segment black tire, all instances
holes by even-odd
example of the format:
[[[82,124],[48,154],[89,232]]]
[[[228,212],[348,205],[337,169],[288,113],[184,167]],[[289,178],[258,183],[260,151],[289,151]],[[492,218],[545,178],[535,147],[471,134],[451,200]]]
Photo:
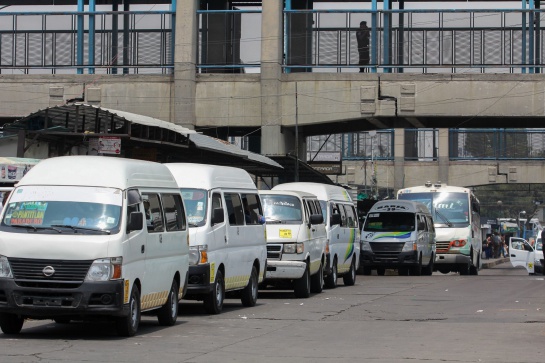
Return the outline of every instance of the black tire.
[[[15,314],[5,313],[0,313],[0,328],[4,334],[19,334],[21,330],[24,323],[24,319]]]
[[[214,283],[212,291],[205,297],[203,302],[204,306],[206,312],[210,314],[217,314],[221,313],[223,306],[225,296],[224,279],[222,271],[218,269]]]
[[[428,265],[422,268],[422,275],[429,276],[431,276],[433,272],[434,262],[435,257],[433,253],[432,253],[430,257],[430,261],[429,261]]]
[[[477,259],[477,263],[475,266],[473,263],[473,259],[472,260],[469,269],[469,275],[478,275],[478,273],[480,262],[480,252],[479,255]],[[473,251],[471,255],[473,257]]]
[[[128,337],[134,336],[137,332],[140,321],[141,315],[140,296],[140,292],[138,286],[134,285],[130,296],[129,303],[129,315],[125,317],[119,318],[117,321],[117,329],[118,335]]]
[[[318,272],[315,275],[311,276],[311,292],[316,293],[320,293],[323,291],[324,283],[324,271],[323,266],[321,261]]]
[[[60,324],[68,324],[72,321],[71,320],[70,318],[62,317],[58,317],[53,319],[55,323]]]
[[[330,273],[329,274],[326,278],[325,283],[327,288],[336,288],[337,286],[338,273],[337,264],[337,260],[338,259],[334,258]]]
[[[469,275],[470,273],[470,271],[471,261],[467,261],[469,262],[464,264],[459,264],[458,270],[460,275]]]
[[[377,270],[377,275],[382,276],[386,275],[385,274],[385,268],[383,267],[377,267],[376,272]]]
[[[164,326],[173,326],[176,322],[178,315],[178,292],[179,288],[176,280],[173,280],[171,288],[169,292],[167,300],[165,304],[158,310],[157,315],[159,325]]]
[[[256,305],[258,294],[258,274],[255,266],[252,266],[252,270],[248,284],[242,291],[241,300],[243,306],[248,307],[252,307]]]
[[[409,274],[412,276],[421,276],[422,272],[422,256],[420,253],[418,264],[415,266],[411,266],[411,268],[409,270]]]
[[[294,281],[294,293],[296,298],[308,298],[310,295],[310,277],[308,264],[307,266],[304,273],[302,277]]]
[[[408,276],[409,272],[409,268],[407,267],[402,267],[398,268],[398,275],[401,276]]]
[[[443,274],[447,274],[450,273],[450,269],[440,268],[439,267],[438,271]]]
[[[345,286],[353,286],[355,283],[356,277],[355,260],[353,257],[352,262],[349,271],[349,272],[343,275],[343,281]]]
[[[371,267],[367,266],[363,266],[362,269],[363,275],[371,275],[372,271]]]

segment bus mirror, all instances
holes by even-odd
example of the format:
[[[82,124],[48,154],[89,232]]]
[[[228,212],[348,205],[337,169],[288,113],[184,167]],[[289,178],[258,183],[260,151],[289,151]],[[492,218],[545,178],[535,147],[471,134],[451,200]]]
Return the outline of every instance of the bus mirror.
[[[419,222],[418,224],[418,228],[419,232],[421,230],[425,230],[425,223],[423,222]]]
[[[310,224],[313,225],[319,224],[323,223],[323,216],[320,214],[314,214],[310,216]]]
[[[341,223],[341,215],[339,214],[332,214],[330,218],[330,224],[331,226],[336,225],[340,225]]]
[[[127,228],[127,232],[134,231],[142,230],[143,228],[143,214],[142,212],[138,212],[134,211],[136,212],[131,212],[129,218]]]
[[[212,225],[224,222],[224,213],[223,208],[214,208],[213,211],[212,219],[211,223]]]

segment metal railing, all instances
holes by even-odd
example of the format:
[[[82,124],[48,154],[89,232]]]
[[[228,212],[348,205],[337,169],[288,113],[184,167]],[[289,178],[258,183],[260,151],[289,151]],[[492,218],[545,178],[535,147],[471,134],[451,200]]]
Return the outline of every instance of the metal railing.
[[[0,12],[0,73],[11,74],[50,73],[54,74],[73,73],[169,73],[173,66],[173,49],[172,26],[174,11],[132,11],[130,12],[64,12],[30,13],[26,12],[10,13]],[[90,48],[95,50],[90,55]],[[78,27],[79,22],[84,28]]]

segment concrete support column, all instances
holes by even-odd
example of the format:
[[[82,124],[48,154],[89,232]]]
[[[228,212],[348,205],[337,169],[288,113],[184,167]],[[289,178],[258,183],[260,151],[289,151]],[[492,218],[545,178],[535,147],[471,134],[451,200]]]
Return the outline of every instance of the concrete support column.
[[[438,131],[438,177],[438,181],[449,184],[449,137],[449,128],[439,128]]]
[[[397,195],[397,191],[405,187],[404,183],[405,175],[405,130],[401,128],[395,128],[394,131],[394,195]]]
[[[283,44],[283,0],[268,0],[263,2],[262,7],[262,30],[261,61],[261,118],[262,122],[261,139],[261,153],[267,155],[273,155],[286,154],[286,144],[284,136],[281,129],[282,119],[280,103],[282,66]]]
[[[194,129],[196,122],[195,106],[196,92],[196,61],[197,39],[197,20],[198,0],[178,0],[176,4],[176,13],[174,61],[174,88],[173,92],[174,100],[171,121],[186,128]]]

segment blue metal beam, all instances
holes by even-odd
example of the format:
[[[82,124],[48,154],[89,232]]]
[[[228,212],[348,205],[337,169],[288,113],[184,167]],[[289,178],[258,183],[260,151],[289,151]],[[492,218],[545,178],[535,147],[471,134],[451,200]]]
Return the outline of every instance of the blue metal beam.
[[[170,10],[173,12],[171,16],[172,29],[171,42],[171,64],[175,65],[175,53],[176,25],[176,14],[177,0],[172,0],[171,6]],[[174,70],[171,71],[174,72]]]
[[[82,13],[84,10],[84,0],[78,0],[77,10],[79,13],[77,16],[77,41],[76,62],[77,66],[83,66],[83,62],[84,40],[84,18]],[[79,67],[77,69],[77,74],[83,74],[83,68]]]
[[[89,74],[95,74],[95,67],[94,69],[95,62],[95,19],[96,5],[95,0],[89,0],[89,13],[90,11],[89,18],[89,49],[88,54]]]
[[[372,0],[372,4],[371,33],[371,42],[370,46],[371,54],[371,63],[374,67],[371,70],[372,74],[377,72],[378,56],[377,58],[378,53],[377,44],[377,0]]]

